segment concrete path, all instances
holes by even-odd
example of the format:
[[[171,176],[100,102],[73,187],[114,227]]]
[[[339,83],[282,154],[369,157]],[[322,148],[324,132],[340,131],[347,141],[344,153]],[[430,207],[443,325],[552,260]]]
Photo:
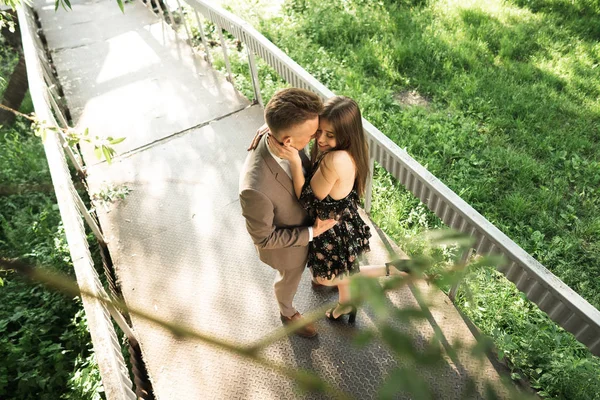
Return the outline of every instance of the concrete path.
[[[75,123],[80,128],[88,127],[93,134],[128,137],[117,149],[120,155],[111,165],[96,160],[89,148],[83,150],[89,169],[88,183],[92,194],[110,185],[132,190],[123,201],[97,209],[126,302],[156,315],[241,344],[252,343],[280,325],[272,287],[275,271],[260,263],[245,228],[238,199],[238,177],[250,138],[263,121],[261,107],[249,103],[222,77],[192,55],[190,48],[175,38],[172,32],[139,2],[125,4],[125,14],[121,14],[114,0],[72,1],[73,12],[54,11],[54,2],[36,0],[35,4]],[[270,399],[323,398],[315,395],[300,395],[290,380],[237,357],[190,340],[182,340],[149,323],[133,318],[157,399]],[[358,350],[350,345],[353,334],[373,324],[373,313],[367,309],[361,309],[355,327],[319,321],[319,337],[313,341],[289,336],[263,351],[267,359],[315,371],[357,399],[376,398],[377,388],[394,367],[407,364],[408,360],[395,360],[391,352],[379,341]],[[449,340],[458,337],[469,344],[475,342],[471,333],[444,293],[424,287],[400,290],[388,297],[398,307],[419,306],[413,294],[418,289],[435,302],[429,320],[401,327],[422,346],[439,326]],[[477,398],[483,398],[483,379],[497,382],[499,377],[489,361],[477,362],[465,351],[459,351],[456,357],[448,357],[446,365],[419,372],[435,391],[437,398],[463,399],[468,376],[477,381]],[[335,293],[311,291],[308,272],[302,280],[296,303],[301,311],[309,310],[335,298]],[[383,243],[375,234],[367,263],[382,263],[388,259]]]

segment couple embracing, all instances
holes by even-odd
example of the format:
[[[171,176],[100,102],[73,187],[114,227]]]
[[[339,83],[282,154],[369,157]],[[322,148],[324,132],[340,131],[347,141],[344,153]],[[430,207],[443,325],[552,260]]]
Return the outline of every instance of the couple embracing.
[[[349,315],[349,322],[354,322],[357,311],[350,298],[349,276],[357,273],[370,276],[390,275],[390,265],[358,267],[358,257],[369,249],[370,230],[358,214],[358,202],[364,191],[369,169],[368,149],[359,108],[354,100],[341,96],[332,97],[324,104],[316,94],[302,89],[290,88],[276,92],[265,108],[266,127],[260,128],[251,146],[240,179],[240,201],[248,232],[257,248],[260,259],[278,272],[274,288],[283,324],[288,324],[302,319],[302,315],[294,308],[293,301],[304,269],[308,267],[312,275],[312,285],[337,286],[339,293],[339,304],[326,312],[326,318],[339,321],[344,315]],[[302,337],[314,337],[318,332],[311,322],[295,332]],[[309,158],[303,149],[315,138]]]

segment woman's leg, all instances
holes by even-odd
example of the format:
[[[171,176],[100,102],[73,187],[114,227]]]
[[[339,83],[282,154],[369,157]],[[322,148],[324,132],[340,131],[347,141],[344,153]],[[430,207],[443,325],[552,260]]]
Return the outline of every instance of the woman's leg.
[[[334,276],[330,279],[325,278],[317,276],[312,278],[318,283],[325,286],[337,286],[338,290],[339,298],[338,303],[342,305],[337,306],[333,309],[333,313],[336,318],[341,314],[350,312],[351,306],[345,304],[350,302],[349,276],[337,277],[339,276]],[[329,317],[331,310],[325,313]],[[385,265],[384,268],[385,271]]]
[[[325,286],[338,286],[339,296],[338,305],[325,313],[328,318],[332,313],[334,318],[338,318],[341,314],[346,314],[352,311],[352,307],[349,303],[351,302],[349,282],[350,281],[349,276],[334,276],[330,279],[317,276],[318,277],[313,277],[314,281]],[[389,275],[406,275],[406,273],[398,270],[390,264],[389,268],[385,265],[366,265],[364,266],[360,266],[360,271],[356,274],[369,277],[381,277]]]
[[[343,277],[333,277],[332,279],[328,279],[320,277],[316,277],[315,280],[320,284],[326,286],[338,286],[339,294],[338,306],[326,313],[329,318],[329,313],[333,313],[333,317],[336,318],[341,314],[345,314],[351,311],[351,306],[347,304],[351,303],[349,280],[348,276]],[[385,265],[367,265],[363,266],[360,266],[360,270],[357,274],[362,276],[373,277],[382,277],[388,275],[388,267]],[[389,276],[407,275],[407,273],[397,270],[394,266],[390,265],[389,268]]]
[[[388,275],[388,267],[385,265],[363,265],[365,266],[360,266],[360,270],[359,274],[363,276],[374,277],[380,277]],[[406,272],[400,271],[395,267],[393,265],[389,265],[389,276],[394,276],[392,275],[401,276],[399,275],[405,276],[409,275]]]
[[[342,314],[346,314],[352,311],[352,306],[348,304],[351,302],[349,280],[348,276],[346,279],[343,279],[338,282],[338,290],[339,296],[338,305],[332,310],[325,313],[328,318],[332,313],[334,318],[338,318]]]

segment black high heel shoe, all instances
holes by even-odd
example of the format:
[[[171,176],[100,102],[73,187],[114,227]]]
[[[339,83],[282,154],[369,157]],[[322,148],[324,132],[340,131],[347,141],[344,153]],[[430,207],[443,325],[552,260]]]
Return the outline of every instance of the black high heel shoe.
[[[338,316],[339,317],[334,317],[334,312],[335,310],[338,306],[343,307],[349,306],[347,304],[345,305],[340,304],[342,303],[338,303],[338,305],[330,309],[326,312],[326,316],[329,320],[334,321],[339,321],[344,315],[348,315],[349,317],[347,322],[352,324],[355,322],[357,313],[357,309],[355,306],[349,305],[352,309],[347,313],[343,313]]]

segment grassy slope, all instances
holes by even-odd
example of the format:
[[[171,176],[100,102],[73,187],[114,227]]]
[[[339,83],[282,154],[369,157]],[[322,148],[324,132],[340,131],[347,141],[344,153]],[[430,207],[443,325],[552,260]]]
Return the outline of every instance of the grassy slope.
[[[600,158],[599,144],[600,108],[600,45],[592,37],[600,37],[600,28],[591,27],[587,35],[574,33],[584,30],[578,12],[559,24],[555,13],[534,13],[528,9],[498,2],[457,2],[445,1],[412,7],[402,3],[346,2],[307,2],[283,19],[265,22],[265,32],[281,47],[333,90],[357,98],[368,119],[399,144],[462,197],[595,306],[600,308],[600,283],[594,278],[600,275]],[[429,109],[404,109],[396,103],[393,95],[408,88],[416,89],[433,102]]]
[[[230,1],[232,10],[255,23],[266,36],[333,91],[358,99],[366,118],[401,146],[509,236],[594,305],[600,308],[600,191],[600,43],[600,6],[596,0],[573,2],[560,0],[470,1],[332,1],[298,0],[288,1],[280,14],[264,18],[257,2]],[[574,399],[600,398],[595,388],[600,384],[600,362],[528,301],[495,271],[484,268],[472,274],[465,287],[472,296],[461,296],[458,302],[483,331],[493,336],[500,354],[523,371],[543,396]],[[391,179],[383,170],[376,170],[373,213],[378,223],[410,252],[423,251],[422,244],[413,238],[420,232],[439,225],[439,221]],[[431,102],[428,107],[404,107],[396,101],[398,93],[414,89]],[[265,98],[279,85],[263,67],[261,73]],[[248,79],[241,75],[235,81],[250,95]],[[240,74],[246,71],[243,58],[233,65]]]

